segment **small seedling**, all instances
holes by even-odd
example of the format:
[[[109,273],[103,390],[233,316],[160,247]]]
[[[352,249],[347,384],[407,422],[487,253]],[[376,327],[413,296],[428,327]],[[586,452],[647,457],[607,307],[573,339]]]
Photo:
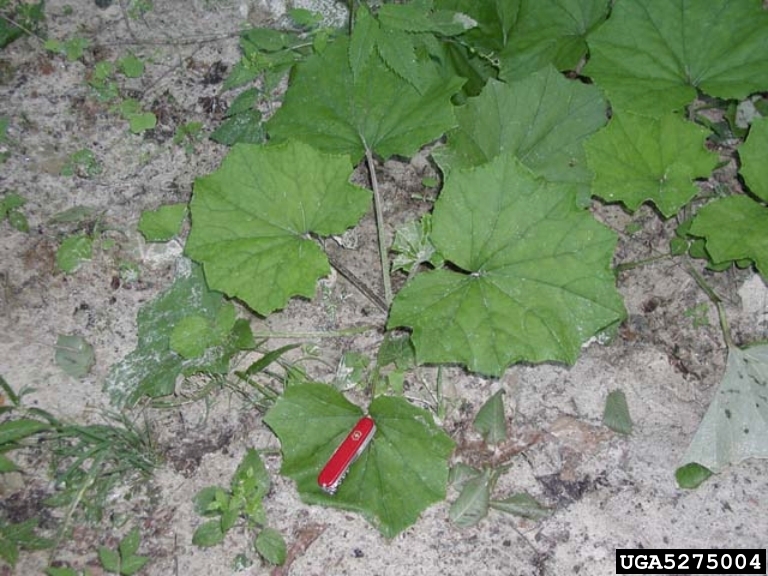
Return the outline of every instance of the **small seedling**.
[[[29,225],[26,217],[20,208],[26,203],[26,199],[14,192],[8,192],[0,201],[0,222],[7,219],[8,222],[12,227],[21,232],[29,232]]]
[[[543,506],[531,496],[523,492],[500,498],[493,498],[494,487],[501,474],[509,468],[510,464],[504,463],[486,466],[480,469],[458,462],[451,468],[449,482],[459,492],[459,496],[451,505],[449,516],[454,523],[461,527],[468,527],[476,524],[486,516],[491,508],[510,514],[534,520],[539,520],[551,515],[551,510]],[[502,399],[503,390],[499,389],[480,409],[474,421],[474,428],[483,435],[486,444],[498,444],[508,439]],[[513,456],[521,450],[515,450]]]
[[[709,307],[706,303],[700,303],[684,311],[684,316],[691,319],[694,327],[697,328],[705,326],[709,326],[709,321],[708,317]]]
[[[122,116],[129,122],[130,130],[133,134],[139,134],[156,126],[157,119],[154,113],[150,112],[146,112],[141,109],[141,105],[136,99],[127,99],[120,104],[119,109]]]
[[[143,556],[136,554],[140,544],[140,536],[138,527],[134,527],[120,541],[117,549],[115,550],[102,546],[99,547],[98,552],[99,559],[104,569],[108,572],[125,576],[131,576],[143,568],[145,564],[149,561],[149,557]]]
[[[49,51],[63,55],[71,62],[78,60],[84,55],[85,50],[89,47],[90,43],[88,39],[80,37],[74,37],[64,41],[53,39],[48,39],[44,44],[44,48]]]
[[[58,249],[56,255],[56,260],[58,268],[66,273],[72,273],[78,269],[82,263],[91,259],[93,252],[93,240],[90,236],[83,234],[79,234],[64,239]]]
[[[119,97],[119,90],[117,84],[113,79],[114,63],[107,61],[101,61],[96,63],[88,81],[88,85],[92,88],[94,94],[99,102],[111,102]]]
[[[139,78],[144,72],[144,65],[143,61],[132,54],[130,54],[117,61],[117,67],[127,78]]]
[[[196,529],[192,540],[195,545],[202,547],[215,546],[223,541],[227,532],[241,521],[248,530],[260,529],[254,543],[256,549],[265,559],[272,563],[279,564],[285,561],[286,549],[284,541],[278,532],[265,527],[266,517],[262,502],[270,487],[269,475],[257,452],[250,448],[234,473],[229,490],[216,486],[210,486],[203,489],[194,497],[194,509],[202,516],[217,518],[203,523]]]
[[[66,176],[77,176],[83,178],[91,178],[102,173],[103,169],[102,165],[97,159],[94,153],[88,149],[81,149],[71,155],[69,159],[61,169],[61,175]]]
[[[205,137],[202,122],[192,121],[177,127],[176,131],[173,138],[173,143],[183,147],[186,154],[191,155],[195,150],[195,145]]]

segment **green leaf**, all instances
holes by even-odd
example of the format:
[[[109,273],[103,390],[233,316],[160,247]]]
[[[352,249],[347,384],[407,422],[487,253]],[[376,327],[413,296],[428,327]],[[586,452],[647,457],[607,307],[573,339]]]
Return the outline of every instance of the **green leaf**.
[[[392,263],[392,271],[402,270],[409,273],[414,267],[418,268],[422,263],[428,263],[436,268],[442,266],[443,258],[436,250],[430,238],[432,223],[430,214],[426,214],[418,221],[410,220],[396,230],[391,251],[397,253]]]
[[[210,136],[211,139],[221,144],[231,146],[237,143],[251,143],[255,144],[262,143],[267,139],[262,121],[262,114],[257,110],[248,110],[237,114],[229,118],[218,127]]]
[[[508,33],[508,42],[499,55],[500,65],[500,77],[506,80],[516,80],[551,63],[559,70],[570,70],[575,68],[587,52],[586,37],[607,18],[609,4],[608,0],[518,0],[515,24]]]
[[[4,473],[13,472],[21,469],[11,460],[5,456],[0,452],[0,474]]]
[[[140,571],[149,560],[149,557],[137,555],[132,555],[122,559],[120,576],[131,576]]]
[[[164,242],[170,240],[178,234],[183,220],[186,215],[187,205],[184,203],[179,203],[161,206],[155,210],[147,210],[142,213],[139,223],[138,229],[148,242]]]
[[[461,462],[458,462],[452,466],[449,472],[449,483],[456,491],[461,491],[468,480],[476,478],[482,474],[482,472],[475,468]]]
[[[292,142],[279,146],[265,147],[241,144],[234,147],[216,172],[197,180],[190,206],[193,225],[186,244],[186,253],[203,264],[209,286],[242,300],[262,316],[285,306],[291,296],[314,297],[316,280],[330,272],[328,261],[317,243],[308,237],[312,233],[323,235],[340,234],[358,221],[369,208],[370,194],[348,182],[352,167],[347,157],[324,154],[302,143]]]
[[[675,475],[678,486],[685,489],[695,489],[705,481],[712,475],[713,472],[695,462],[680,467],[676,470]]]
[[[429,77],[424,71],[425,67],[431,65],[417,61],[415,53],[412,35],[396,29],[389,29],[379,33],[377,37],[377,50],[379,55],[389,69],[402,78],[422,93],[422,81],[425,76]]]
[[[623,0],[616,2],[609,20],[589,37],[590,59],[583,72],[605,89],[613,107],[659,116],[681,108],[694,100],[697,89],[709,95],[725,99],[742,99],[752,93],[768,88],[768,70],[764,56],[768,51],[768,14],[757,0]]]
[[[120,557],[118,552],[103,546],[98,547],[98,554],[99,560],[105,570],[111,572],[118,574],[120,573]]]
[[[56,567],[47,567],[45,571],[46,576],[84,576],[87,574],[84,571],[79,573],[75,569],[67,567],[60,568]]]
[[[265,528],[259,532],[255,542],[255,547],[259,554],[269,562],[276,565],[281,565],[285,562],[287,554],[287,549],[285,541],[282,536],[277,530],[270,528]]]
[[[293,37],[292,35],[269,28],[261,27],[263,28],[252,28],[247,30],[242,33],[240,42],[243,49],[246,54],[257,53],[261,51],[270,52],[278,51],[291,46],[293,42]]]
[[[487,515],[489,506],[491,485],[493,481],[493,471],[487,468],[481,475],[470,479],[465,482],[457,500],[452,503],[449,512],[449,518],[457,525],[462,528],[466,528],[475,525]]]
[[[476,51],[481,53],[488,57],[497,55],[504,50],[513,34],[513,28],[516,24],[521,4],[520,0],[436,0],[435,8],[454,11],[465,14],[475,22],[476,26],[466,31],[460,38],[465,41]]]
[[[130,54],[120,59],[117,62],[119,68],[124,75],[130,78],[138,78],[144,73],[144,62],[132,54]]]
[[[349,62],[351,69],[353,82],[358,80],[361,71],[370,58],[377,43],[377,39],[379,31],[379,26],[377,21],[371,14],[366,4],[362,3],[358,8],[355,17],[355,23],[353,31],[350,37],[348,52]]]
[[[221,528],[221,524],[219,520],[212,520],[204,523],[197,528],[193,534],[192,543],[199,547],[209,547],[217,545],[223,541],[225,535]]]
[[[413,340],[419,362],[462,362],[472,371],[499,376],[511,363],[523,360],[537,363],[550,360],[574,363],[583,343],[601,330],[624,317],[624,309],[610,265],[617,239],[615,233],[594,220],[586,211],[577,208],[574,192],[536,178],[514,158],[505,154],[478,168],[451,171],[434,209],[432,241],[443,256],[460,270],[443,269],[419,274],[396,295],[387,327],[406,326],[413,327]]]
[[[603,416],[603,422],[605,426],[616,432],[623,434],[631,434],[632,430],[632,422],[624,392],[620,390],[614,390],[609,393],[607,398]]]
[[[83,262],[92,259],[92,239],[86,235],[76,235],[64,239],[57,251],[56,256],[56,260],[58,268],[67,273],[73,273]]]
[[[231,104],[225,113],[225,117],[230,117],[253,110],[259,96],[259,91],[255,88],[250,88],[240,93]]]
[[[257,451],[251,448],[249,448],[238,467],[232,479],[232,485],[233,493],[237,486],[247,482],[252,482],[252,488],[247,496],[249,499],[261,499],[269,492],[270,486],[270,479],[269,474]]]
[[[506,421],[504,413],[503,399],[504,389],[499,389],[479,410],[473,422],[474,427],[483,437],[486,443],[491,444],[496,444],[507,439],[507,432]]]
[[[610,202],[620,201],[629,209],[633,211],[646,201],[651,201],[665,217],[672,217],[700,191],[692,180],[696,178],[708,177],[719,161],[717,154],[706,150],[704,144],[709,131],[684,120],[674,113],[655,118],[624,112],[615,112],[608,126],[590,138],[585,144],[589,166],[596,174],[592,190],[594,194]]]
[[[764,201],[768,202],[768,164],[765,160],[768,149],[768,118],[761,118],[753,121],[749,134],[745,142],[738,150],[741,163],[740,172],[752,192]]]
[[[7,213],[7,217],[10,225],[15,229],[19,231],[24,233],[29,232],[29,225],[26,216],[21,212],[17,210],[12,210]]]
[[[57,339],[55,355],[56,364],[66,373],[75,378],[81,378],[87,375],[95,362],[95,356],[93,346],[88,343],[84,338],[74,335],[59,335]]]
[[[753,261],[764,280],[768,281],[768,216],[768,208],[745,196],[731,196],[713,201],[701,208],[696,215],[690,230],[691,234],[706,238],[706,251],[714,264],[735,260],[749,259]]]
[[[448,134],[448,146],[434,154],[442,170],[480,165],[504,153],[513,153],[532,171],[550,181],[577,184],[583,195],[588,196],[592,175],[587,166],[582,141],[606,123],[606,105],[600,93],[595,87],[568,80],[550,66],[517,82],[506,84],[490,80],[479,97],[469,99],[467,104],[456,112],[460,127]]]
[[[695,463],[717,473],[730,464],[736,464],[748,458],[768,458],[768,344],[744,349],[729,347],[726,367],[723,379],[687,450],[682,459],[682,464]]]
[[[530,519],[535,521],[544,519],[551,515],[552,511],[550,509],[543,506],[536,500],[527,493],[517,493],[501,500],[490,500],[490,507],[503,512],[517,516]]]
[[[119,550],[120,556],[124,559],[135,554],[140,544],[140,535],[138,527],[133,527],[122,539],[119,544]]]
[[[193,508],[197,514],[204,516],[208,516],[220,514],[218,503],[221,499],[220,494],[224,494],[224,490],[217,486],[207,486],[196,493],[193,499]]]
[[[318,485],[316,477],[330,457],[362,415],[362,410],[349,402],[338,392],[329,386],[318,384],[298,384],[288,387],[265,417],[265,421],[281,440],[283,456],[282,473],[295,480],[302,500],[308,503],[325,505],[359,512],[387,538],[391,538],[415,522],[422,511],[431,504],[444,499],[448,472],[447,460],[453,449],[453,442],[433,421],[429,413],[412,405],[402,398],[380,396],[371,403],[368,414],[376,421],[377,431],[369,446],[350,468],[348,475],[334,495],[325,494]]]
[[[137,316],[138,330],[138,341],[136,349],[111,368],[103,388],[110,396],[112,403],[118,406],[133,403],[143,395],[157,397],[173,393],[177,377],[182,373],[189,374],[202,371],[221,373],[228,371],[230,357],[243,348],[242,335],[235,330],[214,340],[204,355],[186,360],[171,349],[170,340],[178,323],[190,316],[199,316],[205,318],[210,326],[216,326],[221,309],[232,305],[224,301],[222,294],[208,289],[201,268],[193,264],[190,271],[177,279],[172,287],[141,308]],[[212,334],[219,334],[214,327]]]
[[[150,112],[141,112],[143,113],[128,114],[126,117],[129,122],[130,131],[135,134],[139,134],[156,126],[157,119],[154,113]]]
[[[196,358],[202,355],[208,347],[212,341],[212,329],[207,319],[201,316],[187,316],[179,321],[175,326],[170,337],[170,346],[173,351],[179,354],[186,359]]]
[[[412,4],[383,4],[379,7],[378,16],[381,25],[392,29],[410,32],[427,32],[432,31],[433,25],[429,16],[429,12],[423,4],[414,3]]]
[[[6,538],[4,534],[0,533],[0,557],[13,568],[18,560],[19,550],[15,542]]]
[[[350,154],[354,163],[360,159],[368,148],[386,159],[395,154],[409,156],[426,144],[439,137],[455,124],[450,98],[458,91],[464,81],[459,78],[442,78],[431,68],[424,67],[421,93],[386,67],[379,58],[369,58],[354,77],[348,60],[349,42],[343,38],[335,41],[321,54],[312,56],[296,66],[291,84],[281,107],[267,124],[267,131],[273,139],[280,141],[295,137],[327,152]]]
[[[56,214],[50,218],[49,223],[53,224],[68,223],[82,223],[88,221],[93,218],[96,212],[94,208],[88,206],[78,205]]]
[[[8,211],[11,211],[21,207],[26,203],[26,199],[17,193],[11,192],[5,195],[0,202],[0,218],[4,217]]]
[[[49,429],[50,425],[37,420],[27,419],[23,419],[10,420],[0,423],[0,447],[4,447],[9,444],[13,443],[42,431]]]

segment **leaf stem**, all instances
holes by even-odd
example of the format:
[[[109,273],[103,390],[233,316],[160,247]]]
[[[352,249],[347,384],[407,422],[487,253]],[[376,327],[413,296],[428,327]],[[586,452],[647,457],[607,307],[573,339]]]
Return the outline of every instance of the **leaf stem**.
[[[374,208],[376,223],[380,259],[385,300],[388,307],[392,304],[392,291],[389,273],[389,263],[387,255],[387,250],[382,209],[382,205],[372,153],[369,147],[366,144],[365,153],[367,166],[370,174],[374,200]]]
[[[254,332],[253,335],[256,338],[291,339],[335,338],[359,334],[370,331],[379,330],[381,326],[373,325],[361,325],[337,330],[298,332]]]
[[[720,325],[726,345],[729,349],[736,347],[732,339],[727,319],[723,305],[722,300],[706,282],[699,272],[692,267],[690,263],[686,263],[686,270],[694,279],[698,285],[706,294],[716,307]]]

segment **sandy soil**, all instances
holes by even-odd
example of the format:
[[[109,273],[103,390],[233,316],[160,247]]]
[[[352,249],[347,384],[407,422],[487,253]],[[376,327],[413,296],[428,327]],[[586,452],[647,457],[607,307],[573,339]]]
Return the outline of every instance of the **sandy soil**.
[[[0,114],[10,117],[10,157],[0,168],[0,190],[16,190],[24,196],[31,230],[27,235],[0,223],[0,373],[14,388],[35,387],[27,402],[75,422],[97,422],[108,403],[101,390],[108,368],[135,347],[137,309],[171,284],[182,248],[178,242],[148,246],[135,229],[142,210],[189,199],[194,178],[216,169],[227,148],[205,139],[188,152],[171,141],[177,125],[196,120],[212,131],[221,121],[221,112],[206,105],[213,96],[231,102],[213,71],[238,61],[237,32],[245,23],[278,24],[285,6],[278,1],[160,0],[141,18],[129,18],[117,2],[102,10],[90,0],[49,0],[46,12],[50,38],[64,39],[77,35],[92,40],[82,60],[73,62],[46,52],[35,38],[22,39],[1,52]],[[493,512],[477,526],[462,531],[448,521],[449,500],[427,510],[416,524],[390,542],[358,516],[301,503],[292,482],[279,476],[279,456],[266,458],[275,483],[266,503],[270,524],[279,530],[296,553],[288,575],[402,574],[613,575],[616,548],[765,547],[768,530],[768,461],[749,461],[725,471],[693,492],[678,489],[673,475],[723,372],[725,350],[714,309],[686,271],[665,260],[620,274],[618,281],[630,317],[610,343],[589,345],[575,367],[514,365],[501,379],[488,380],[451,367],[444,372],[448,410],[444,425],[458,442],[457,457],[472,461],[477,438],[467,430],[473,414],[494,391],[504,388],[509,427],[514,438],[539,437],[499,480],[496,495],[525,490],[556,510],[548,520],[533,522]],[[233,531],[221,546],[203,550],[191,545],[191,535],[201,520],[192,510],[192,495],[208,484],[226,485],[247,447],[278,450],[279,444],[258,415],[224,390],[205,403],[145,412],[165,459],[147,490],[115,507],[133,521],[79,526],[57,551],[55,561],[98,573],[96,546],[113,543],[132,524],[142,527],[142,552],[153,557],[142,574],[228,574],[237,553],[253,555],[244,532]],[[297,300],[265,321],[240,310],[257,331],[325,330],[385,319],[375,306],[336,273],[323,283],[314,302]],[[158,128],[140,135],[129,134],[127,121],[91,99],[86,81],[96,59],[115,59],[132,51],[148,64],[143,77],[119,81],[124,95],[131,91],[161,119]],[[738,343],[768,338],[768,288],[750,271],[732,271],[706,277],[727,299],[727,312]],[[622,234],[616,262],[634,261],[665,251],[674,227],[645,208],[630,217],[616,207],[595,206],[596,215]],[[422,155],[410,162],[390,161],[380,166],[389,230],[429,209],[429,204],[412,196],[427,193],[420,181],[435,171]],[[86,224],[54,223],[52,216],[80,204],[94,208],[114,246],[95,248],[94,257],[71,276],[57,271],[54,254],[60,240]],[[7,475],[0,482],[3,513],[18,520],[46,514],[39,500],[53,488],[34,453],[24,476]],[[318,380],[330,381],[342,352],[372,352],[382,336],[371,332],[362,336],[311,341],[318,359],[302,364]],[[379,290],[371,215],[357,230],[357,248],[328,247],[331,254],[375,290]],[[95,347],[97,361],[89,376],[77,381],[63,373],[53,361],[57,335],[78,333]],[[606,395],[615,388],[625,391],[635,426],[631,437],[617,435],[600,424]],[[65,159],[82,147],[93,150],[104,171],[91,178],[60,176]],[[22,553],[16,574],[41,574],[48,559],[43,553]],[[332,17],[344,16],[334,2],[314,2]],[[121,267],[126,261],[137,265],[139,278],[127,277]],[[258,560],[245,574],[270,573]],[[409,377],[409,394],[421,393],[415,378]],[[704,303],[699,321],[685,314]],[[732,183],[727,169],[719,176]],[[265,114],[276,106],[265,102]]]

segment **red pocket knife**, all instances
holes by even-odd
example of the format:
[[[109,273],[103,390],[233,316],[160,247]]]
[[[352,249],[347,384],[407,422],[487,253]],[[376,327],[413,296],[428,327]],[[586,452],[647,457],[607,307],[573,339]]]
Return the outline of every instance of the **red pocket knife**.
[[[335,451],[330,458],[320,473],[317,480],[321,489],[330,494],[334,494],[344,478],[352,464],[365,449],[375,434],[376,428],[374,420],[368,416],[364,416],[357,423],[349,434]]]

